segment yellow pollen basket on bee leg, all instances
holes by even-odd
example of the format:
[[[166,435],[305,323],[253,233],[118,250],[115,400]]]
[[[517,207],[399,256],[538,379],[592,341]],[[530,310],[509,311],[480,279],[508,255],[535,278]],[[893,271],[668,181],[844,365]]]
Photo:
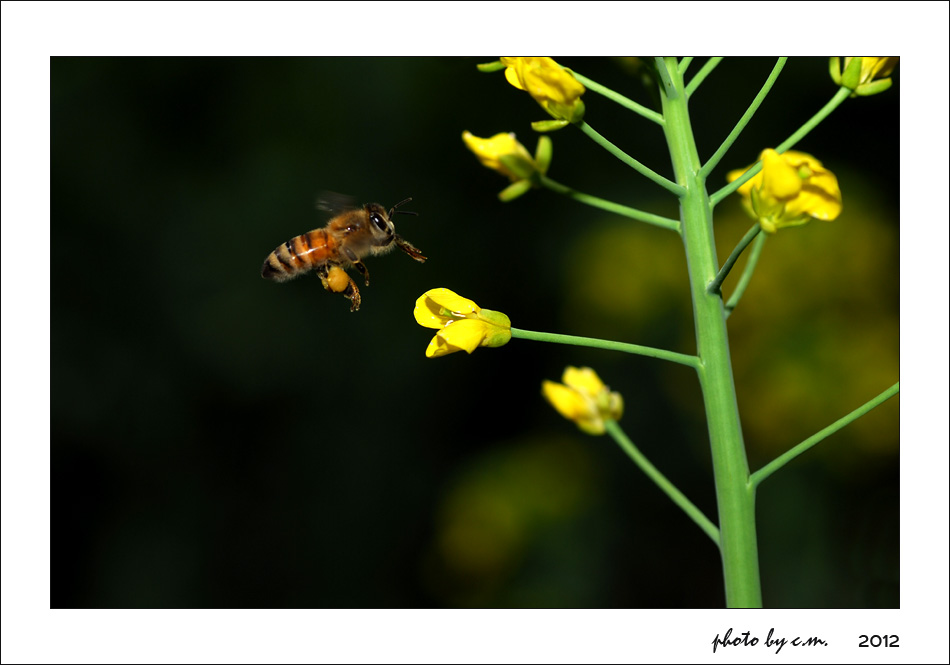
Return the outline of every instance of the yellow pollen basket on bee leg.
[[[337,266],[333,266],[329,271],[327,277],[327,283],[331,291],[338,293],[345,291],[349,283],[349,278],[346,272],[341,268]]]

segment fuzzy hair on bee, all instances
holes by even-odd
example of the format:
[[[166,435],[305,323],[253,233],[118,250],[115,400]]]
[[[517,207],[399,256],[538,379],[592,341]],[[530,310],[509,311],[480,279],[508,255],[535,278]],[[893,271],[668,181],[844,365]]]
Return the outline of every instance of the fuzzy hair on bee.
[[[416,261],[425,263],[426,257],[417,248],[396,233],[392,219],[395,214],[414,215],[418,213],[397,209],[410,201],[411,197],[392,206],[388,211],[379,204],[371,203],[336,214],[325,227],[312,230],[295,237],[279,246],[266,257],[260,275],[270,281],[285,282],[311,271],[316,272],[326,290],[342,294],[351,301],[351,312],[360,309],[361,296],[355,282],[344,270],[349,267],[355,267],[365,279],[365,285],[369,286],[369,272],[361,260],[366,256],[384,254],[397,247]]]

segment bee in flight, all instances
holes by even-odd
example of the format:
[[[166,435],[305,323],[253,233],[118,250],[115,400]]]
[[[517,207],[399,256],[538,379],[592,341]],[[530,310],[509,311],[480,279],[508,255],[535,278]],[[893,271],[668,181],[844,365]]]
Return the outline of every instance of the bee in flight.
[[[395,232],[392,217],[396,214],[418,214],[397,209],[412,199],[408,198],[396,204],[387,212],[383,206],[373,203],[337,214],[326,226],[298,236],[277,247],[265,260],[261,272],[263,278],[278,282],[290,280],[312,270],[316,272],[326,290],[342,294],[351,301],[351,311],[357,311],[361,303],[360,293],[353,279],[346,273],[345,268],[353,265],[365,278],[365,285],[369,286],[369,272],[361,260],[364,256],[384,254],[396,246],[416,261],[425,262],[426,258],[418,249]]]

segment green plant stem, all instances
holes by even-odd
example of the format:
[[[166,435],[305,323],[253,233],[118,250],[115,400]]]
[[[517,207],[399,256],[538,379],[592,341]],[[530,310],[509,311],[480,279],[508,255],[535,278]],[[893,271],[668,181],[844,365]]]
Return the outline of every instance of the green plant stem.
[[[618,148],[582,120],[574,124],[599,145],[616,157],[621,161],[649,179],[663,187],[672,193],[678,196],[683,192],[681,186],[656,173]]]
[[[689,56],[683,58],[679,63],[678,67],[681,75],[685,76],[685,74],[694,57]]]
[[[579,74],[575,71],[571,70],[572,76],[588,89],[599,94],[632,111],[662,126],[664,122],[662,115],[584,76]]]
[[[807,122],[776,148],[777,153],[783,153],[795,145],[836,108],[849,97],[851,91],[846,88],[840,88],[833,98]],[[747,170],[742,176],[717,191],[709,197],[711,206],[715,207],[718,203],[735,191],[760,171],[762,167],[761,161],[757,161],[754,165]]]
[[[868,402],[832,424],[798,444],[780,456],[751,475],[750,482],[755,488],[768,477],[791,461],[826,438],[867,413],[895,395],[899,392],[899,382],[898,382]]]
[[[693,305],[698,358],[697,372],[703,396],[709,431],[719,517],[720,543],[727,603],[728,607],[761,607],[761,593],[755,521],[755,488],[749,484],[749,471],[740,423],[730,356],[724,309],[721,295],[707,292],[707,286],[718,273],[712,219],[712,207],[705,189],[705,181],[699,174],[701,166],[690,122],[687,95],[662,95],[663,114],[666,121],[665,130],[677,182],[685,190],[680,199],[684,246],[686,254]],[[683,83],[671,57],[666,68],[672,89],[682,91]]]
[[[600,339],[561,334],[540,332],[511,328],[512,337],[530,340],[612,350],[646,356],[669,361],[695,368],[698,366],[698,359],[694,356],[633,344]]]
[[[679,67],[676,58],[655,57],[656,70],[661,83],[663,92],[668,99],[675,99],[680,93],[680,89],[674,86],[671,77],[671,73],[667,68],[668,64],[679,75],[678,80],[682,80],[682,75],[679,71]]]
[[[705,178],[717,165],[747,125],[770,91],[787,61],[787,57],[780,57],[773,68],[772,72],[751,104],[719,148],[700,170],[700,175]]]
[[[613,213],[679,233],[681,225],[679,220],[671,219],[622,205],[603,199],[579,192],[571,188],[556,182],[547,177],[542,175],[539,179],[540,184],[550,190],[569,197],[578,202]]]
[[[722,57],[711,57],[704,65],[698,73],[693,78],[686,87],[686,92],[687,98],[691,96],[703,81],[715,68],[722,60]],[[681,69],[681,74],[685,74],[685,68]]]
[[[718,547],[720,543],[720,536],[718,528],[671,482],[645,457],[628,437],[616,421],[608,420],[605,424],[607,431],[630,458],[651,480],[709,536]]]
[[[712,294],[719,294],[721,297],[721,285],[732,269],[741,254],[752,241],[761,232],[761,227],[757,222],[745,235],[739,242],[725,262],[713,281],[707,286],[707,291]]]
[[[725,313],[728,318],[741,299],[751,279],[768,235],[769,234],[758,234],[748,260],[741,276],[734,291],[725,306]]]

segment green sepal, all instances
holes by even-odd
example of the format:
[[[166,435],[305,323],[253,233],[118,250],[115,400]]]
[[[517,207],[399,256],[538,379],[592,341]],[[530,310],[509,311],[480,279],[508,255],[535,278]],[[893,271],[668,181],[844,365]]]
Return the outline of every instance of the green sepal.
[[[584,102],[579,99],[577,99],[574,105],[573,111],[569,120],[571,123],[575,123],[579,122],[583,119],[585,112],[586,108]]]
[[[498,194],[498,198],[503,202],[509,202],[521,196],[531,189],[533,183],[529,180],[525,179],[526,180],[520,180],[508,186]]]
[[[836,85],[842,85],[841,78],[841,64],[840,57],[831,57],[829,61],[829,72],[832,79]]]
[[[499,156],[499,160],[504,167],[520,179],[524,179],[529,178],[535,174],[537,170],[536,164],[520,155],[514,154]]]
[[[532,129],[538,132],[546,132],[555,131],[563,128],[570,124],[568,120],[545,120],[541,121],[531,122]]]
[[[500,346],[506,343],[510,340],[511,334],[510,330],[511,326],[510,318],[502,312],[481,308],[477,314],[477,318],[498,327],[498,331],[492,334],[492,338],[497,338],[501,343],[491,344],[482,343],[485,346]],[[504,341],[500,341],[503,337]]]
[[[887,78],[873,81],[869,83],[860,86],[854,91],[857,96],[871,96],[883,92],[891,87],[893,79]]]
[[[765,216],[760,201],[760,194],[758,188],[754,187],[750,190],[750,206],[755,216],[760,219]]]
[[[477,69],[481,72],[489,73],[499,71],[505,69],[506,67],[500,60],[492,62],[480,64],[476,65]]]
[[[861,65],[862,57],[852,57],[847,67],[841,77],[841,85],[855,91],[860,81]]]
[[[548,135],[541,135],[538,140],[535,156],[535,162],[537,169],[542,175],[546,175],[553,157],[553,142]]]

